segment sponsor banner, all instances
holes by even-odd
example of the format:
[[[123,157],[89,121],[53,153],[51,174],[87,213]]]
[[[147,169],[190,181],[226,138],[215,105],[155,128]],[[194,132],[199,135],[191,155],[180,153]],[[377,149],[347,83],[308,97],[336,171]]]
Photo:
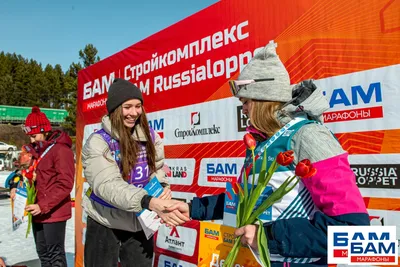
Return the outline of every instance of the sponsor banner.
[[[166,174],[170,184],[179,185],[191,185],[193,184],[195,168],[196,161],[194,158],[188,159],[180,158],[182,159],[176,158],[178,159],[167,158],[169,159],[165,159],[165,163],[169,168],[170,169]]]
[[[400,64],[351,73],[323,79],[314,80],[318,87],[322,89],[330,104],[330,108],[324,115],[324,120],[329,128],[335,133],[354,132],[389,129],[396,129],[400,128],[400,117],[396,105],[392,104],[400,101],[400,95],[397,93],[400,82],[400,78],[398,74],[400,70]]]
[[[228,81],[237,78],[239,73],[256,53],[272,40],[277,44],[277,51],[290,76],[292,84],[312,78],[324,92],[331,106],[324,115],[327,127],[333,131],[345,150],[350,153],[350,162],[354,169],[361,192],[369,206],[377,209],[400,210],[398,182],[395,178],[400,160],[400,117],[397,106],[399,102],[399,52],[400,35],[396,34],[396,6],[393,0],[384,5],[378,0],[347,1],[281,0],[279,5],[270,5],[264,1],[248,1],[233,0],[219,2],[91,66],[80,71],[78,75],[76,137],[77,168],[76,179],[76,244],[75,267],[83,266],[85,222],[81,204],[84,180],[80,158],[82,148],[90,134],[100,126],[101,117],[107,113],[105,104],[109,87],[115,77],[123,78],[136,84],[142,91],[149,124],[163,139],[166,159],[195,159],[192,184],[179,169],[175,178],[171,172],[171,187],[174,197],[188,201],[195,196],[210,195],[225,192],[225,182],[234,179],[240,171],[245,150],[242,139],[249,121],[243,113],[240,101],[231,95]],[[156,248],[162,255],[196,264],[198,259],[194,252],[195,261],[190,257],[173,251]],[[188,28],[192,29],[187,35],[180,34]],[[348,12],[361,9],[365,12]],[[192,177],[188,168],[187,177]],[[337,25],[331,21],[341,21]]]
[[[232,248],[235,240],[234,234],[235,228],[218,224],[207,222],[200,222],[200,238],[199,251],[198,266],[204,267],[215,266],[222,266],[224,261]],[[247,248],[242,246],[239,251],[239,253],[233,266],[237,266],[256,267],[260,266],[256,261],[250,250]]]
[[[211,142],[219,142],[239,140],[243,137],[243,133],[239,132],[237,128],[229,118],[233,118],[237,117],[237,105],[241,103],[237,98],[231,97],[213,101],[165,110],[162,113],[162,118],[159,112],[155,113],[148,113],[149,120],[151,125],[156,128],[155,130],[162,133],[164,137],[163,141],[165,145],[192,144]]]
[[[168,256],[162,255],[160,255],[158,259],[158,264],[152,266],[165,267],[197,267],[197,265],[192,263],[187,262],[182,260],[173,258]]]
[[[328,127],[335,133],[348,133],[400,128],[400,117],[396,112],[396,108],[392,105],[392,101],[400,101],[400,96],[397,100],[396,87],[400,80],[395,74],[400,70],[400,65],[394,65],[330,78],[315,80],[316,85],[323,89],[331,108],[324,115],[324,119]],[[163,142],[167,145],[186,144],[193,144],[207,142],[219,142],[240,140],[250,120],[243,114],[239,100],[235,96],[204,103],[164,110],[161,118],[159,112],[148,114],[151,125],[163,135],[167,135]],[[224,116],[215,116],[215,114],[224,114]],[[386,95],[390,98],[390,103],[387,99]],[[233,118],[237,119],[233,124]]]
[[[357,185],[361,188],[373,188],[396,189],[400,189],[399,170],[400,164],[364,164],[362,165],[351,165],[351,167],[356,176]]]
[[[356,227],[352,226],[328,226],[328,264],[335,264],[364,265],[367,264],[392,265],[397,265],[398,261],[398,241],[396,238],[396,226],[360,226]]]
[[[381,118],[383,117],[383,110],[382,106],[377,106],[379,107],[364,108],[349,110],[333,112],[328,112],[324,113],[324,122],[326,123],[337,122],[345,121],[360,120],[366,119]]]
[[[387,210],[382,210],[368,209],[369,216],[370,220],[370,224],[374,226],[396,226],[396,237],[400,242],[400,224],[399,226],[400,218],[400,209],[399,211]],[[389,198],[388,201],[392,201]],[[400,257],[400,253],[399,251],[399,255]]]
[[[163,249],[173,252],[188,256],[193,256],[195,251],[197,237],[198,231],[195,229],[184,227],[176,226],[178,227],[169,228],[163,225],[159,229],[156,244],[157,247]]]
[[[225,188],[227,182],[236,182],[243,165],[244,158],[203,158],[200,163],[200,170],[199,174],[198,185],[201,186],[216,187]]]
[[[154,113],[153,115],[147,114],[148,116],[149,126],[154,129],[155,133],[156,131],[163,140],[164,137],[164,118],[162,117],[156,116],[160,114],[158,113]]]
[[[196,221],[189,221],[183,226],[169,228],[164,225],[161,226],[158,231],[155,235],[155,246],[154,251],[157,261],[161,255],[163,255],[172,258],[181,260],[196,265],[198,260],[199,242],[199,238],[200,222]]]
[[[236,107],[237,109],[237,131],[240,132],[246,132],[246,128],[250,125],[250,120],[243,112],[243,107],[244,106],[240,105]]]
[[[378,154],[373,156],[367,155],[350,155],[349,160],[353,171],[356,177],[357,184],[361,192],[364,197],[381,197],[385,198],[389,197],[400,198],[400,184],[399,171],[400,165],[398,159],[398,155],[394,154]]]

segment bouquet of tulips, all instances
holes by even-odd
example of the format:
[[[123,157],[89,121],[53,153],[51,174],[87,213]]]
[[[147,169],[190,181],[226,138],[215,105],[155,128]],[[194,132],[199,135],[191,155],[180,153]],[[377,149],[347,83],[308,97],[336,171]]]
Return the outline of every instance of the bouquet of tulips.
[[[37,194],[37,190],[35,186],[36,176],[35,170],[37,165],[37,164],[36,160],[32,165],[28,165],[31,164],[32,155],[29,153],[23,148],[21,153],[20,156],[20,166],[25,169],[23,169],[21,173],[23,177],[27,192],[27,201],[26,205],[35,204]],[[32,220],[32,215],[29,211],[28,214],[28,225],[26,234],[26,238],[27,238],[31,230]]]
[[[37,190],[35,186],[36,177],[36,173],[34,171],[30,173],[29,173],[24,170],[22,173],[26,187],[27,193],[27,205],[34,204],[35,204],[37,194]],[[32,215],[29,211],[28,214],[28,225],[26,234],[26,238],[27,238],[31,230],[32,220]]]
[[[270,196],[255,209],[255,204],[268,184],[272,176],[279,166],[287,166],[293,163],[294,158],[292,150],[279,153],[267,170],[267,154],[265,148],[261,168],[258,177],[258,181],[256,186],[254,185],[255,175],[255,166],[256,161],[254,153],[256,142],[253,136],[248,132],[244,137],[244,142],[246,146],[252,153],[253,164],[252,169],[253,174],[250,192],[248,186],[249,186],[246,171],[243,172],[243,189],[240,184],[236,184],[239,200],[237,208],[236,225],[238,228],[251,224],[259,223],[257,235],[258,248],[261,261],[265,267],[271,266],[267,240],[262,221],[258,218],[261,214],[275,203],[281,199],[295,187],[300,181],[298,177],[303,178],[309,178],[316,174],[316,170],[308,159],[304,159],[297,164],[295,170],[295,175],[286,179],[279,188],[272,192]],[[224,263],[224,267],[233,267],[240,248],[240,237],[237,237],[235,241],[232,249],[228,255]]]

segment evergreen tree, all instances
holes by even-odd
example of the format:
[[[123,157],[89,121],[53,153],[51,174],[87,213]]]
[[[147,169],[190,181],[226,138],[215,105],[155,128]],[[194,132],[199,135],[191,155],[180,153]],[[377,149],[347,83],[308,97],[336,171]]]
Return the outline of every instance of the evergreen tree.
[[[98,51],[92,44],[87,44],[84,49],[79,51],[79,57],[83,64],[83,66],[80,62],[71,64],[68,72],[66,76],[69,76],[71,79],[68,80],[67,90],[68,94],[66,102],[67,102],[67,106],[68,116],[66,119],[64,124],[62,125],[64,129],[66,129],[70,134],[75,135],[76,129],[76,115],[77,93],[77,82],[78,72],[82,69],[87,67],[101,60],[97,55]]]
[[[64,129],[74,136],[75,134],[77,95],[77,79],[79,71],[101,60],[97,55],[98,51],[93,44],[88,44],[81,50],[78,53],[80,61],[77,63],[72,63],[67,71],[64,73],[60,65],[56,64],[54,67],[48,63],[43,70],[42,65],[35,60],[25,58],[21,55],[6,53],[0,50],[0,105],[23,106],[32,106],[36,105],[43,108],[47,108],[66,109],[69,114],[62,125]]]

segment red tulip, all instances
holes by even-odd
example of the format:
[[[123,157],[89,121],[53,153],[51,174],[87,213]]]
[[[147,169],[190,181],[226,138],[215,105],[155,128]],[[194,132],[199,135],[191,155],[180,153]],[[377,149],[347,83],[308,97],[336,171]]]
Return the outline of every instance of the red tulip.
[[[249,133],[246,133],[243,138],[243,140],[247,148],[253,151],[255,149],[256,145],[256,141],[253,136]]]
[[[296,176],[303,178],[309,178],[315,175],[317,171],[313,166],[310,161],[311,160],[305,159],[304,159],[297,164],[295,171]]]
[[[276,161],[279,165],[283,166],[287,166],[291,164],[293,162],[294,158],[293,153],[295,153],[291,150],[283,152],[280,152],[278,155],[276,159]]]
[[[25,169],[23,170],[22,171],[22,175],[25,177],[29,180],[33,180],[33,168],[31,172],[30,170],[26,171]]]

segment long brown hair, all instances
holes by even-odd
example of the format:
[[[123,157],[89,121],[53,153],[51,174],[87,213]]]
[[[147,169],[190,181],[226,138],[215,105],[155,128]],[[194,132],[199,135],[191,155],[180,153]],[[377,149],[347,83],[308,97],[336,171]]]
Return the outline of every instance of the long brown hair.
[[[136,128],[138,123],[143,130],[146,137],[146,154],[149,170],[149,174],[156,172],[155,161],[155,147],[150,133],[150,129],[148,123],[147,117],[143,105],[142,108],[142,114],[140,115],[136,124],[132,130],[124,125],[124,118],[121,105],[117,108],[110,114],[110,119],[113,132],[114,131],[118,134],[119,140],[119,144],[121,160],[122,171],[122,175],[125,180],[129,179],[130,172],[135,165],[137,161],[139,146],[138,142],[134,140],[132,136],[132,132]],[[136,133],[138,137],[138,133],[136,132]]]
[[[258,130],[265,134],[269,138],[273,136],[282,126],[278,120],[276,116],[277,112],[282,109],[283,103],[279,102],[262,101],[256,100],[252,100],[252,107],[250,113],[250,120],[252,125]]]

